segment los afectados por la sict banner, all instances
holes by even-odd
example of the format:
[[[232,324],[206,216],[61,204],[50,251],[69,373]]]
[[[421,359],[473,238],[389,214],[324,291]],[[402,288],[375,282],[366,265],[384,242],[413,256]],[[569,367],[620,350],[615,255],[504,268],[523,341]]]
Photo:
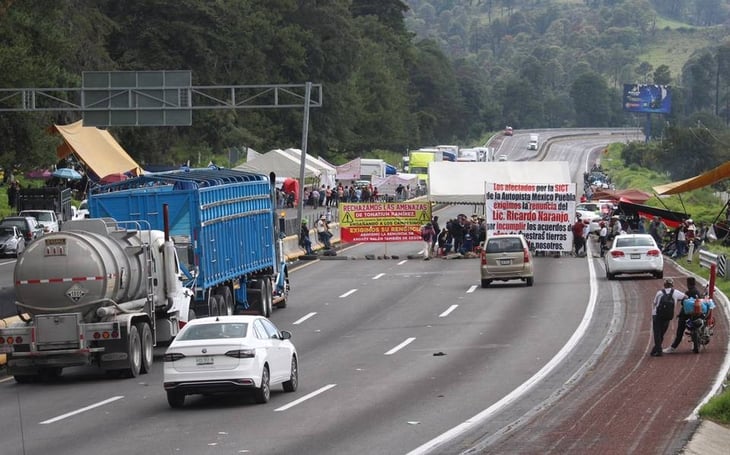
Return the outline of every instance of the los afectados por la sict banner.
[[[511,233],[522,233],[530,243],[531,248],[537,251],[559,252],[572,250],[572,233],[571,228],[575,212],[576,200],[576,183],[517,184],[513,183],[485,183],[485,194],[487,235]]]

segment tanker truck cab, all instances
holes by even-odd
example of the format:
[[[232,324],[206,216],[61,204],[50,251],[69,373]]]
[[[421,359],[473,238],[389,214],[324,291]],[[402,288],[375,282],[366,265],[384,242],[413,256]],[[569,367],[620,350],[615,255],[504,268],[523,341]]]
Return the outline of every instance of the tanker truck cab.
[[[74,366],[96,366],[116,375],[134,377],[150,371],[153,359],[153,348],[156,343],[171,340],[188,317],[188,310],[192,292],[183,286],[174,246],[161,231],[146,229],[141,222],[123,223],[107,218],[66,221],[59,232],[49,234],[30,246],[16,263],[14,284],[17,310],[30,316],[22,321],[0,331],[0,352],[7,353],[7,370],[19,383],[59,375],[63,368]]]

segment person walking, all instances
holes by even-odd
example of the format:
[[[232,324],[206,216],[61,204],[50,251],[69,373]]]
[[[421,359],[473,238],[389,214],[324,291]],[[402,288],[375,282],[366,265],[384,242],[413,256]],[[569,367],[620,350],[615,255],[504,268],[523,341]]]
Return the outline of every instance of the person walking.
[[[663,353],[667,353],[667,354],[675,352],[681,343],[685,331],[687,320],[690,316],[684,312],[684,304],[680,305],[680,310],[677,316],[677,326],[675,338],[671,345],[663,350]],[[686,278],[687,289],[684,294],[689,298],[693,298],[696,299],[701,298],[701,292],[697,289],[695,278],[690,276]]]
[[[428,222],[422,226],[421,231],[421,236],[424,243],[424,260],[430,260],[431,256],[431,248],[436,236],[432,223]]]
[[[441,229],[438,222],[439,217],[437,216],[433,216],[432,221],[431,223],[434,231],[433,240],[431,246],[431,254],[433,255],[438,236],[441,231]]]
[[[306,218],[301,222],[301,228],[299,236],[299,245],[305,249],[307,255],[314,255],[311,245],[311,240],[309,234],[309,229]]]
[[[573,240],[574,252],[575,257],[581,257],[581,252],[585,247],[585,240],[583,236],[584,224],[581,219],[579,215],[572,227]]]
[[[673,278],[665,278],[663,288],[658,291],[654,298],[652,306],[652,328],[654,341],[654,345],[650,354],[652,356],[662,356],[663,352],[662,345],[664,336],[674,315],[675,302],[687,298],[687,295],[673,288]],[[671,298],[671,309],[665,312],[664,307],[668,303]]]

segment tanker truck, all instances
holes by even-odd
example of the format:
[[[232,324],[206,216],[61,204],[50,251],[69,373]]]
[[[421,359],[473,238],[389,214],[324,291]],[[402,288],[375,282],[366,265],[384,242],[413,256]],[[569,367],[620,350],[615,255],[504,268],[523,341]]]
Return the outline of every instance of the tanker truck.
[[[192,292],[183,286],[173,243],[161,231],[153,230],[141,223],[119,223],[111,219],[89,219],[65,222],[60,232],[51,233],[29,246],[17,262],[14,271],[14,282],[16,305],[22,320],[0,331],[0,352],[7,353],[7,370],[19,383],[60,375],[63,367],[96,365],[109,372],[131,377],[150,371],[153,359],[153,347],[156,342],[171,340],[186,320]]]
[[[133,377],[150,370],[153,346],[171,340],[188,320],[203,315],[254,313],[269,316],[274,306],[286,307],[289,288],[288,271],[282,249],[282,237],[277,233],[274,176],[222,169],[192,169],[145,175],[92,189],[88,201],[91,218],[64,223],[60,232],[48,235],[28,247],[16,264],[14,281],[17,307],[23,321],[0,331],[0,352],[8,353],[7,368],[18,382],[60,374],[63,368],[78,365],[97,365],[107,371]]]

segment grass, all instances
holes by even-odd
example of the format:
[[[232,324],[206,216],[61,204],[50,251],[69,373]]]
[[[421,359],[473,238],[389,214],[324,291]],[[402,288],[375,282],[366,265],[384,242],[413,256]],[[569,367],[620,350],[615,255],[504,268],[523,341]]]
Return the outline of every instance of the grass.
[[[626,167],[620,157],[621,144],[615,144],[608,148],[608,152],[601,160],[601,164],[611,178],[617,188],[637,188],[651,193],[651,187],[664,183],[668,183],[668,178],[663,175],[649,170],[636,167]],[[691,213],[695,222],[704,221],[711,223],[716,215],[723,208],[723,203],[717,198],[713,196],[711,190],[706,188],[682,194],[682,202],[675,196],[661,200],[654,196],[645,204],[657,207],[663,207],[662,203],[668,205],[671,210],[683,211],[682,206],[686,207],[686,213]],[[701,417],[723,425],[730,425],[730,387],[720,394],[710,399],[698,412]],[[701,267],[698,259],[689,264],[685,257],[676,261],[679,265],[693,273],[709,281],[709,269]],[[716,254],[730,255],[730,247],[725,247],[719,242],[712,242],[702,247]],[[730,295],[730,277],[717,277],[715,285],[723,294]]]

